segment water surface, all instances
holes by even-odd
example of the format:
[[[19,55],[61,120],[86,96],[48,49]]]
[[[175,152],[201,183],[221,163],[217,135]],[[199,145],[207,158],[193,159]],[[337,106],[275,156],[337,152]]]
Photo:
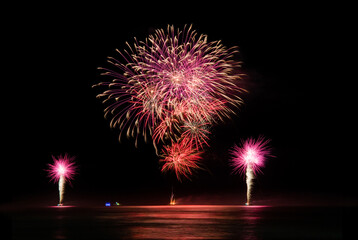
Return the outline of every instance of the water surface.
[[[188,205],[180,206],[125,206],[83,208],[79,207],[54,207],[34,208],[8,213],[8,217],[11,222],[11,232],[13,239],[114,239],[253,239],[343,239],[342,207],[310,207],[304,206],[292,207],[249,206],[223,205]]]

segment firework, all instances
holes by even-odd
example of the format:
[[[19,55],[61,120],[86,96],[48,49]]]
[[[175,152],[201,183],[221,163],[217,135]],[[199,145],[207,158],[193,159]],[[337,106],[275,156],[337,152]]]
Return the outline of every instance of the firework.
[[[207,143],[208,137],[210,133],[207,129],[208,129],[208,124],[207,122],[203,122],[199,120],[189,120],[183,123],[185,124],[181,127],[183,128],[182,138],[189,142],[190,144],[191,145],[197,149],[202,149],[204,144],[209,147],[208,141]]]
[[[75,165],[74,161],[75,157],[71,157],[66,154],[62,157],[61,155],[57,158],[56,159],[53,155],[52,158],[54,162],[53,164],[48,164],[49,168],[48,170],[47,170],[49,174],[48,175],[52,181],[56,183],[57,181],[59,184],[59,206],[63,206],[63,200],[65,189],[65,183],[66,181],[70,183],[71,185],[71,180],[73,180],[73,176],[76,174],[76,170],[77,168]]]
[[[185,26],[183,30],[176,29],[172,26],[168,26],[167,31],[159,29],[143,41],[135,40],[133,45],[127,44],[128,49],[123,51],[116,50],[122,60],[112,57],[108,57],[109,68],[101,68],[102,74],[109,77],[111,81],[99,83],[93,86],[105,86],[106,90],[96,97],[104,98],[103,103],[107,104],[105,111],[105,117],[111,116],[110,126],[120,128],[120,140],[124,134],[128,137],[133,137],[137,147],[138,137],[142,135],[145,141],[151,139],[158,155],[157,144],[164,144],[163,155],[168,154],[169,149],[177,149],[185,141],[188,153],[197,150],[203,150],[204,146],[208,146],[209,129],[212,125],[220,122],[229,117],[242,102],[239,93],[243,90],[237,85],[242,76],[237,71],[241,64],[233,60],[233,56],[237,51],[235,47],[227,48],[218,41],[208,41],[207,35],[198,35],[192,27]],[[179,172],[188,174],[188,170]],[[172,143],[177,145],[167,146]]]
[[[231,156],[232,154],[231,164],[233,168],[233,173],[240,173],[241,175],[246,174],[247,196],[247,201],[246,205],[249,205],[251,200],[251,191],[253,184],[253,180],[258,172],[262,172],[261,169],[264,165],[265,159],[269,156],[271,151],[268,145],[270,140],[263,137],[259,137],[258,139],[250,138],[242,142],[240,147],[236,145],[230,150]]]
[[[170,203],[168,204],[172,205],[176,205],[176,201],[174,195],[173,187],[172,186],[172,190],[170,198]]]
[[[162,167],[162,172],[174,171],[178,180],[181,181],[181,177],[189,178],[193,174],[193,170],[200,168],[199,162],[202,158],[200,156],[201,152],[199,152],[195,149],[193,149],[189,143],[185,141],[181,141],[177,143],[173,143],[168,146],[164,146],[164,152],[162,156],[164,158],[159,160],[165,164]]]

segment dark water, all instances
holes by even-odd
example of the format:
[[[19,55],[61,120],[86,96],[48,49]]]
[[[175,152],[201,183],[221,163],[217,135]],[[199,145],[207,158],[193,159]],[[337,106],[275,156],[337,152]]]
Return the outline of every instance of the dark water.
[[[11,231],[12,239],[129,239],[343,239],[344,235],[345,209],[341,207],[301,207],[239,206],[207,206],[193,205],[191,206],[125,206],[89,208],[69,207],[52,207],[22,210],[9,212],[4,215],[8,220]]]

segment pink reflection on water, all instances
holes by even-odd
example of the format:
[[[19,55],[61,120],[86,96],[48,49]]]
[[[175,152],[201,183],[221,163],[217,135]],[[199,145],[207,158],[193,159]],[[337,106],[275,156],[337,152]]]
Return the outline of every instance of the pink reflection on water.
[[[223,206],[217,205],[189,205],[177,206],[144,206],[122,207],[131,211],[128,215],[130,221],[133,225],[129,228],[130,237],[134,239],[231,239],[240,236],[240,239],[258,239],[257,235],[256,226],[262,217],[260,216],[261,212],[266,206],[243,206],[227,205]]]
[[[53,206],[48,206],[48,208],[72,208],[76,206],[70,205],[65,205],[61,206],[55,205]]]
[[[259,232],[257,230],[259,223],[262,218],[262,210],[270,206],[260,205],[251,205],[249,206],[245,206],[242,218],[243,218],[246,224],[244,226],[242,233],[242,239],[247,240],[252,240],[261,239],[262,237],[258,236],[257,232]]]

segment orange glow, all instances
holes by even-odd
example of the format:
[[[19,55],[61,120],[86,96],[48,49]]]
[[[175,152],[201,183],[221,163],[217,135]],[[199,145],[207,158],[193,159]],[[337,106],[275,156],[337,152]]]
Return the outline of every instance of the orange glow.
[[[175,199],[171,199],[170,201],[170,205],[176,205],[176,203]]]
[[[174,197],[173,188],[172,191],[170,199],[170,205],[176,205],[176,202]]]

